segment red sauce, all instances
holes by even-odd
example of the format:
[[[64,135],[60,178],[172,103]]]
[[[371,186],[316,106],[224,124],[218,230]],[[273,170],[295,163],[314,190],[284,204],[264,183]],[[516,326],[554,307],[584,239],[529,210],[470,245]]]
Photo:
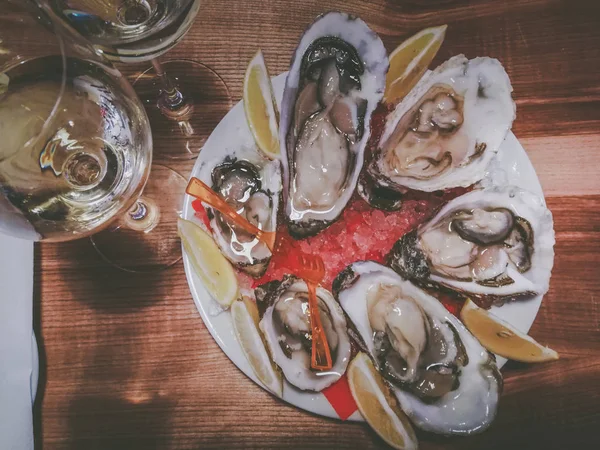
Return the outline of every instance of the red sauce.
[[[202,204],[202,203],[199,199],[195,199],[192,203],[192,208],[193,208],[195,212],[195,216],[199,218],[209,231],[212,231],[210,224],[210,221],[208,217],[205,209]]]
[[[431,215],[438,202],[415,201],[413,200],[405,202],[400,210],[388,213],[372,208],[360,198],[354,197],[344,211],[340,219],[316,236],[297,241],[290,237],[284,223],[277,228],[281,246],[272,259],[268,270],[263,277],[253,282],[252,287],[277,279],[281,279],[286,273],[295,272],[296,259],[294,255],[299,251],[310,254],[319,254],[325,263],[326,272],[322,286],[330,290],[332,282],[339,272],[354,261],[369,260],[383,263],[388,252],[397,240]]]
[[[445,307],[450,313],[457,317],[458,317],[464,302],[461,298],[439,291],[429,291],[429,293],[437,298]]]

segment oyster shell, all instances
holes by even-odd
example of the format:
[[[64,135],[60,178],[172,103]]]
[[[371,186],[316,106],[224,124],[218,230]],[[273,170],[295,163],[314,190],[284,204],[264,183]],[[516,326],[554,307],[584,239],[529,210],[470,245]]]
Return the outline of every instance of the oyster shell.
[[[319,303],[321,318],[330,348],[333,365],[329,372],[319,372],[311,369],[312,336],[310,323],[307,286],[304,281],[293,276],[285,276],[282,281],[273,281],[256,289],[255,293],[261,319],[259,325],[269,349],[273,362],[280,367],[286,379],[300,390],[320,391],[338,380],[346,370],[350,359],[351,349],[345,317],[340,307],[330,292],[320,287],[316,290]]]
[[[370,135],[370,116],[383,95],[388,64],[387,54],[379,37],[361,20],[342,13],[332,12],[320,17],[305,31],[295,52],[287,78],[281,107],[280,140],[284,180],[285,213],[291,235],[296,238],[314,235],[332,223],[340,214],[354,192],[363,163],[364,149]]]
[[[388,257],[390,267],[404,277],[425,285],[439,285],[472,297],[500,302],[512,298],[543,295],[548,289],[554,255],[554,236],[552,216],[539,197],[520,188],[508,186],[500,188],[494,187],[472,191],[451,201],[442,208],[433,219],[400,239],[394,246]]]
[[[379,145],[369,158],[364,175],[360,180],[359,193],[374,206],[379,207],[378,200],[384,200],[382,204],[390,204],[386,197],[394,198],[393,193],[403,193],[410,190],[431,192],[456,187],[467,187],[482,179],[489,163],[497,152],[515,117],[515,105],[511,97],[512,88],[508,76],[499,61],[485,57],[469,60],[463,55],[458,55],[445,62],[433,71],[426,74],[407,96],[388,117]]]
[[[397,398],[403,410],[418,428],[435,433],[467,435],[480,432],[487,428],[494,419],[502,386],[502,379],[493,358],[468,331],[459,320],[446,310],[440,302],[388,268],[376,263],[362,261],[349,266],[334,280],[334,294],[352,323],[363,350],[368,353]]]
[[[200,169],[199,178],[207,184],[242,215],[259,228],[268,231],[276,231],[277,215],[281,192],[281,174],[279,162],[266,159],[253,149],[245,149],[241,148],[218,160],[206,162]],[[234,266],[257,279],[265,273],[272,254],[267,246],[223,216],[220,212],[205,204],[206,209],[214,239],[224,255]]]

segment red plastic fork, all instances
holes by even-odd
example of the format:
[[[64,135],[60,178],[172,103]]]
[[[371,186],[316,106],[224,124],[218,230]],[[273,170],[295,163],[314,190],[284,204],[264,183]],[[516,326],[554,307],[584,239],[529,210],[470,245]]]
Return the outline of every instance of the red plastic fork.
[[[305,280],[308,288],[309,300],[310,320],[312,336],[311,368],[318,370],[330,370],[332,367],[332,360],[329,345],[322,324],[316,292],[316,288],[323,280],[325,273],[324,263],[321,256],[302,253],[297,257],[301,267],[298,275]]]
[[[237,213],[232,207],[207,185],[196,177],[192,177],[186,189],[186,193],[206,203],[230,219],[233,223],[256,237],[257,239],[266,244],[272,254],[275,247],[276,232],[270,232],[261,230],[251,223],[245,218]]]

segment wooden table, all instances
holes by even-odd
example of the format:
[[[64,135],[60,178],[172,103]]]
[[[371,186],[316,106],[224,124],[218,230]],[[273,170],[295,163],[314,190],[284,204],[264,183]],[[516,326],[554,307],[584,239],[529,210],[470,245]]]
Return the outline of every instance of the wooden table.
[[[595,0],[472,0],[353,1],[279,0],[246,1],[206,0],[189,35],[167,56],[199,60],[213,67],[224,77],[236,102],[240,97],[245,66],[257,49],[262,48],[272,74],[287,70],[291,54],[304,28],[321,12],[340,9],[362,17],[381,37],[389,50],[421,28],[448,22],[450,28],[436,63],[462,52],[470,57],[485,55],[500,58],[512,80],[518,113],[514,129],[533,162],[554,215],[557,244],[551,285],[530,335],[560,352],[561,358],[558,362],[531,366],[510,363],[504,368],[505,386],[497,419],[488,433],[463,440],[422,436],[423,449],[586,449],[598,444],[600,433],[600,175],[600,4]],[[36,264],[35,326],[42,348],[42,384],[36,405],[38,445],[46,449],[126,449],[271,448],[383,448],[383,442],[365,425],[328,420],[305,413],[274,398],[249,380],[229,360],[208,333],[192,301],[181,263],[157,275],[130,275],[111,268],[99,258],[87,240],[65,244],[37,245]],[[194,162],[168,164],[187,176]]]

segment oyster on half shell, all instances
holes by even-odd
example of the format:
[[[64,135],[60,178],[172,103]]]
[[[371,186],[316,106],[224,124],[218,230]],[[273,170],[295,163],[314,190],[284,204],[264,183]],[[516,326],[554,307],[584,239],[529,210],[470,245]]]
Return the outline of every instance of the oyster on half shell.
[[[377,195],[382,192],[389,192],[391,197],[412,190],[431,192],[449,188],[470,186],[483,178],[488,165],[496,153],[510,128],[515,117],[515,105],[511,97],[512,88],[508,76],[499,61],[485,57],[469,60],[463,55],[458,55],[447,61],[433,71],[426,74],[389,116],[378,147],[368,158],[365,172],[360,180],[359,193],[375,207],[385,206],[385,195]]]
[[[376,367],[392,389],[402,408],[416,426],[424,430],[436,433],[466,435],[480,432],[487,428],[494,419],[503,381],[494,359],[469,332],[458,319],[448,312],[440,302],[388,268],[374,262],[355,262],[341,272],[334,282],[334,294],[353,325],[356,338],[363,350],[371,356]]]
[[[281,109],[280,140],[284,179],[285,214],[291,236],[298,238],[314,235],[332,223],[340,214],[353,193],[363,164],[364,149],[370,134],[370,117],[383,94],[388,63],[387,53],[379,37],[361,20],[342,13],[332,12],[319,17],[305,32],[293,57],[284,92]]]
[[[277,215],[281,192],[281,174],[279,162],[266,159],[252,148],[248,149],[240,148],[223,157],[213,161],[208,161],[201,167],[199,178],[207,184],[241,215],[260,229],[267,231],[276,231]],[[272,254],[266,245],[233,223],[219,212],[208,205],[204,205],[209,219],[213,236],[223,255],[237,268],[255,278],[262,276],[266,270]]]
[[[395,245],[388,257],[389,266],[404,277],[425,285],[440,285],[471,297],[499,302],[512,298],[541,295],[547,291],[554,257],[554,236],[552,216],[540,198],[519,188],[509,187],[476,190],[456,198],[443,207],[433,219],[400,239]]]
[[[308,299],[308,290],[305,282],[293,276],[285,276],[282,281],[273,281],[257,288],[255,293],[261,319],[259,324],[274,363],[279,366],[288,382],[299,389],[319,392],[339,379],[345,372],[350,359],[351,349],[345,316],[330,292],[320,287],[316,290],[322,323],[330,348],[333,365],[331,370],[322,372],[311,369],[312,337]]]

